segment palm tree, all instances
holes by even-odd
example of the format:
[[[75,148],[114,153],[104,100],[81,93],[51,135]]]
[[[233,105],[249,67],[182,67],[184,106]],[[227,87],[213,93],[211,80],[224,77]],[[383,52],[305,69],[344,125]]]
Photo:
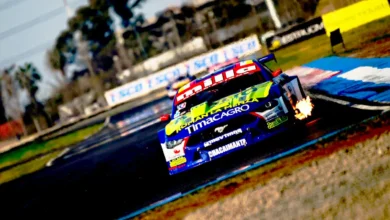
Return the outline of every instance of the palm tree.
[[[48,66],[51,70],[55,72],[56,75],[55,75],[59,82],[62,84],[65,82],[66,77],[65,68],[66,62],[66,58],[58,48],[55,47],[49,50],[48,50],[46,55],[47,57],[47,62]],[[57,71],[61,71],[60,72],[62,76],[60,79]]]
[[[15,77],[16,80],[21,88],[26,90],[32,106],[32,110],[33,111],[29,112],[33,120],[35,126],[38,132],[42,131],[41,130],[40,125],[39,125],[37,116],[41,111],[41,109],[39,109],[39,103],[36,97],[36,95],[38,91],[38,87],[37,82],[41,81],[41,77],[38,71],[33,64],[27,62],[24,66],[20,66],[16,72]]]

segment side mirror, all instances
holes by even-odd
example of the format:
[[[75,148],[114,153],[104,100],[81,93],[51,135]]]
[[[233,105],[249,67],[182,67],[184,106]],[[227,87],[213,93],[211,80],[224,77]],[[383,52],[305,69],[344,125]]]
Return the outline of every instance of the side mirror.
[[[282,70],[280,68],[278,69],[273,72],[272,71],[272,76],[275,77],[280,76],[278,75],[282,74]]]
[[[170,119],[170,114],[165,114],[161,116],[160,117],[160,121],[163,122],[171,120]]]

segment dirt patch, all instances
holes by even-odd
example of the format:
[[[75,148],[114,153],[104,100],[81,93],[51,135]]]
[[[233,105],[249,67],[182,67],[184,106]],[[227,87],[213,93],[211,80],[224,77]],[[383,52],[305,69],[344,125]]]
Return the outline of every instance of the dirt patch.
[[[368,42],[360,49],[355,52],[353,52],[348,56],[353,57],[365,58],[380,57],[385,57],[390,56],[390,33],[382,38],[378,39],[373,39],[373,41]]]

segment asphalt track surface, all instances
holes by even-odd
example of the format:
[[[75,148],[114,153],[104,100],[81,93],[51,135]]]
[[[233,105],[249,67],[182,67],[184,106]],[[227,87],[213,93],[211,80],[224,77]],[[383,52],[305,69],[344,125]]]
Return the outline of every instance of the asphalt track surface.
[[[250,164],[322,136],[330,132],[361,121],[378,113],[377,112],[357,110],[336,104],[320,101],[315,101],[315,111],[313,117],[304,126],[282,134],[265,142],[240,150],[220,159],[175,176],[169,176],[156,133],[166,124],[160,123],[133,134],[103,145],[87,152],[71,158],[62,164],[58,164],[0,186],[0,195],[1,219],[81,219],[111,219],[121,217],[160,200],[180,192],[184,192],[206,183],[245,165]]]

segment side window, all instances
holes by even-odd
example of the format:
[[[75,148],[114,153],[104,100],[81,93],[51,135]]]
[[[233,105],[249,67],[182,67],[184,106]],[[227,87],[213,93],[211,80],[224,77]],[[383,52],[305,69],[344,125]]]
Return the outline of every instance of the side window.
[[[272,72],[278,68],[278,66],[276,62],[274,61],[270,61],[264,64],[262,64],[262,65],[266,71],[267,76],[269,76],[269,77],[273,78],[272,73]]]

